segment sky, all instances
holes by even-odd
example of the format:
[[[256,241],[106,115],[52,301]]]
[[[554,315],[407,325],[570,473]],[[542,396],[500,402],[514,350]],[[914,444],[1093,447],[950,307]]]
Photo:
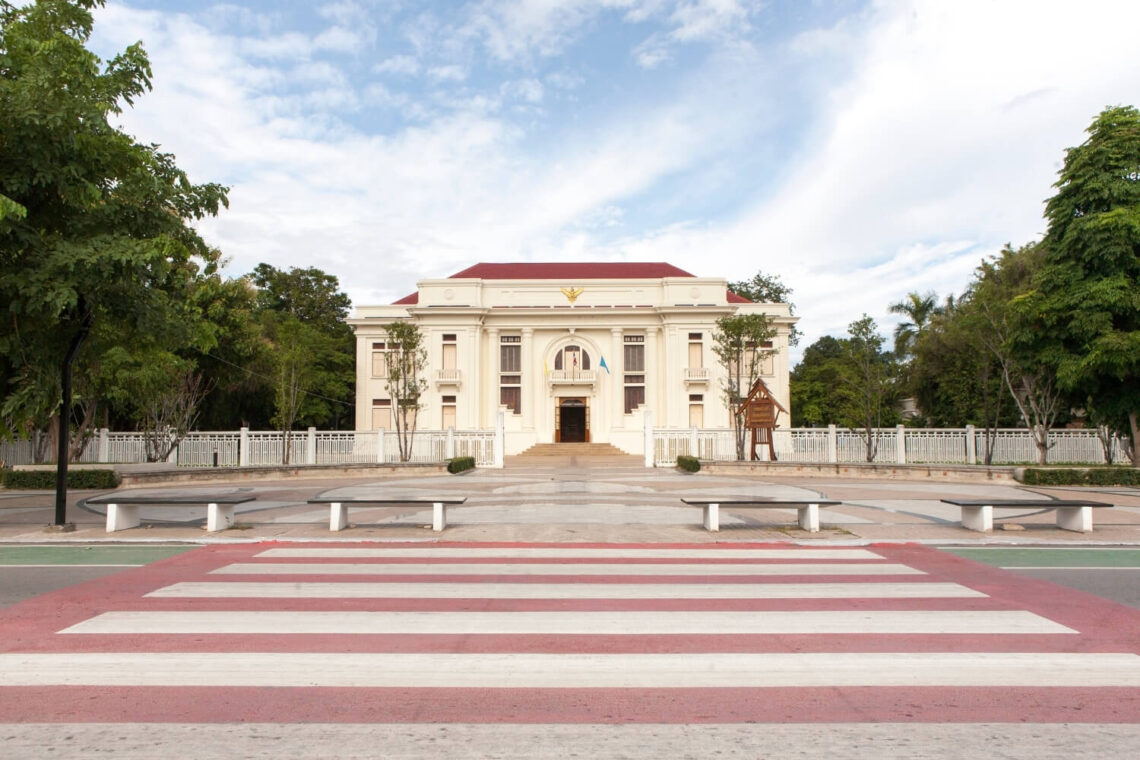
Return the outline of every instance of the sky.
[[[804,337],[792,360],[821,335],[843,335],[849,323],[869,313],[888,337],[897,320],[886,308],[910,292],[961,293],[981,259],[1044,234],[1043,208],[1065,156],[1101,109],[1140,102],[1140,4],[1129,0],[574,0],[312,0],[110,0],[97,13],[91,48],[106,59],[140,39],[153,62],[153,90],[122,115],[121,126],[142,142],[160,144],[195,181],[229,185],[230,208],[198,226],[228,262],[224,273],[238,278],[263,261],[281,269],[315,266],[335,276],[355,305],[387,304],[415,290],[417,280],[448,276],[478,261],[664,261],[700,276],[744,280],[761,271],[790,287]]]

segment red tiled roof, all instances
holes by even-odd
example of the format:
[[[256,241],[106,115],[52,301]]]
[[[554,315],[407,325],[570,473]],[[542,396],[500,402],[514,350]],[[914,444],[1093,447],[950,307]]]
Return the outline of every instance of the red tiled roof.
[[[452,275],[448,279],[462,278],[498,280],[548,279],[565,280],[610,279],[657,279],[667,277],[693,277],[694,275],[668,263],[658,262],[546,262],[542,263],[479,263]],[[414,305],[418,303],[418,291],[395,301],[393,305]],[[727,303],[752,303],[749,299],[727,291]]]
[[[565,280],[588,279],[653,279],[667,277],[691,277],[695,276],[668,263],[656,262],[549,262],[545,263],[478,263],[449,277],[452,278],[475,278],[501,280],[514,279],[556,279]]]

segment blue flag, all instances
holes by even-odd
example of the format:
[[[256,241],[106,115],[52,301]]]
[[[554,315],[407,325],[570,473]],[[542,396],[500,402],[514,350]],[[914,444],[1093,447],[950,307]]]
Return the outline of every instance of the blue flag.
[[[600,357],[600,368],[604,369],[610,375],[610,370],[606,363],[604,356]]]

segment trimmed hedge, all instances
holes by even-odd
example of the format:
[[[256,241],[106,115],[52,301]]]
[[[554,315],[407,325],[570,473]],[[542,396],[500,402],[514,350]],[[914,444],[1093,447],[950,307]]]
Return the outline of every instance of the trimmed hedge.
[[[0,481],[6,487],[11,489],[50,490],[56,487],[56,472],[52,470],[5,470],[0,473]],[[112,489],[119,486],[119,476],[111,469],[69,469],[67,476],[67,487],[73,489]]]
[[[698,472],[701,468],[699,460],[695,457],[684,455],[678,455],[676,462],[677,467],[687,472]]]
[[[475,457],[459,457],[449,460],[447,468],[448,472],[454,474],[462,472],[476,467]]]
[[[1140,469],[1128,467],[1101,467],[1097,468],[1027,468],[1022,472],[1021,483],[1028,485],[1036,485],[1113,486],[1117,485],[1130,486],[1140,485]]]

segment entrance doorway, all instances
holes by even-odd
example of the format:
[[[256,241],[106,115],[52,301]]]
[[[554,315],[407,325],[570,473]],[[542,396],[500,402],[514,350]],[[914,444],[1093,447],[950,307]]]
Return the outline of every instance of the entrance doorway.
[[[579,398],[559,399],[555,414],[555,443],[589,442],[590,438],[588,416],[588,407],[585,399]]]

